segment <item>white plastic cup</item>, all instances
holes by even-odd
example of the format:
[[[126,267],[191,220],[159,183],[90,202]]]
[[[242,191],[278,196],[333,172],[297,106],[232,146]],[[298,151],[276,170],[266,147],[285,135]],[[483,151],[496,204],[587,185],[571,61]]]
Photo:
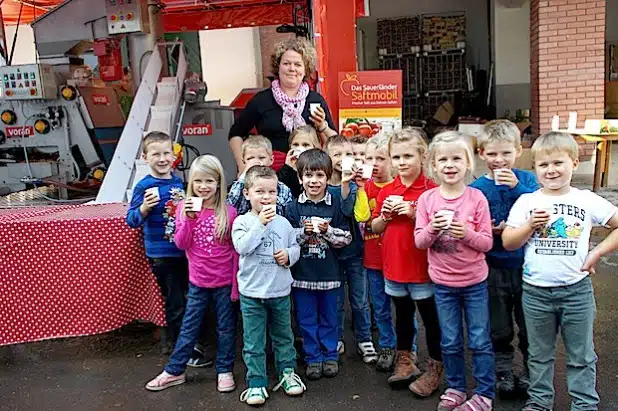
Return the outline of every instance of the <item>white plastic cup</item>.
[[[395,195],[391,195],[387,197],[387,201],[388,200],[394,205],[396,205],[404,201],[404,197],[403,196]]]
[[[451,210],[450,210],[445,209],[441,210],[436,213],[438,216],[442,216],[446,217],[447,222],[447,226],[443,229],[447,230],[450,229],[455,213],[455,211]]]
[[[262,208],[262,210],[266,212],[270,210],[276,211],[276,205],[272,204],[267,204],[269,205],[264,205]]]
[[[203,198],[199,197],[191,197],[192,204],[192,208],[191,211],[198,212],[200,212],[202,208],[203,200]]]
[[[547,196],[541,195],[535,201],[535,209],[538,210],[543,210],[547,212],[551,215],[553,214],[554,202],[549,198]]]
[[[558,131],[560,126],[560,118],[558,115],[554,115],[552,119],[552,125],[551,123],[552,131]]]
[[[362,167],[362,178],[365,179],[369,179],[372,177],[373,171],[373,165],[369,164],[364,164]]]
[[[352,172],[352,170],[354,163],[354,158],[352,157],[344,157],[341,162],[342,173],[343,172]]]
[[[503,172],[508,172],[508,169],[497,169],[493,170],[495,185],[503,185],[499,182],[498,178],[499,174]]]
[[[578,115],[576,111],[574,112],[570,112],[569,114],[568,125],[568,129],[569,131],[573,131],[576,129],[577,125],[577,121]]]
[[[321,105],[319,104],[321,103],[310,103],[310,114],[312,114],[313,115]]]
[[[359,169],[363,167],[364,163],[363,161],[359,159],[354,161],[354,166],[355,164],[356,168],[360,168]]]
[[[325,222],[326,222],[326,220],[320,217],[314,217],[316,216],[312,217],[311,218],[311,222],[313,226],[313,231],[316,233],[320,233],[320,225]]]
[[[150,187],[152,188],[148,188],[145,192],[148,194],[151,194],[155,196],[156,196],[157,199],[160,200],[160,195],[159,188],[157,187]]]
[[[300,148],[296,148],[293,152],[293,157],[298,158],[305,150],[306,149]]]

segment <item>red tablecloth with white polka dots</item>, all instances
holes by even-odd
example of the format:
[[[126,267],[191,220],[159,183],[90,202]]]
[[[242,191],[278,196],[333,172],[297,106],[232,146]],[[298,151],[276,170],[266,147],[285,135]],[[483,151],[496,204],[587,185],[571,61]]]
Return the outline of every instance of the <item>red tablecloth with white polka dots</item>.
[[[160,325],[165,324],[162,298],[155,278],[145,257],[141,232],[130,228],[125,223],[126,205],[117,203],[100,205],[75,205],[14,209],[0,209],[0,345],[29,342],[53,338],[89,335],[111,331],[139,318]]]

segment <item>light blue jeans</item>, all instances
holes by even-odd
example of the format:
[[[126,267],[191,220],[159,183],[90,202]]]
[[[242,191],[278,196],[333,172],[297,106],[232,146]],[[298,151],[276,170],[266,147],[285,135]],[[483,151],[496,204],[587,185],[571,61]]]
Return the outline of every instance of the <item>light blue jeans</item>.
[[[587,277],[577,283],[569,286],[542,288],[523,283],[523,307],[529,343],[529,355],[530,385],[528,390],[529,402],[547,409],[553,409],[555,391],[553,386],[557,336],[560,330],[567,354],[567,381],[568,391],[572,399],[571,410],[598,410],[599,396],[596,390],[596,366],[597,356],[594,350],[593,335],[593,328],[596,312],[596,307],[591,279]]]

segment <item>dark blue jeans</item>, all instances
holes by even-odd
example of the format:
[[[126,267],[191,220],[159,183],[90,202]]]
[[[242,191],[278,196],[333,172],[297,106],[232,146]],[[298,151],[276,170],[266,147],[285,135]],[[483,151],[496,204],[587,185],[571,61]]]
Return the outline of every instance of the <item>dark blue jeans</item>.
[[[367,275],[365,269],[362,264],[362,258],[358,257],[339,261],[339,266],[342,280],[342,285],[339,290],[338,302],[337,300],[339,315],[339,340],[343,341],[344,337],[345,308],[346,284],[348,287],[348,294],[353,316],[355,338],[357,343],[372,341],[371,334],[371,323],[367,289]]]
[[[186,257],[167,257],[165,258],[148,258],[151,269],[156,278],[165,303],[166,329],[166,337],[173,347],[179,335],[184,313],[186,300],[185,296],[188,288],[188,263]]]
[[[231,286],[215,288],[203,288],[190,284],[187,299],[187,305],[179,337],[165,369],[169,374],[178,375],[183,373],[190,358],[194,347],[199,337],[201,326],[210,303],[214,304],[217,321],[216,331],[217,335],[217,350],[216,369],[217,373],[232,372],[235,358],[236,317],[236,312],[231,300]]]
[[[373,305],[373,316],[378,329],[378,344],[381,349],[396,349],[396,338],[392,315],[391,297],[385,293],[385,284],[383,274],[380,270],[367,269],[367,274],[370,294]]]
[[[468,287],[455,288],[436,284],[435,293],[435,300],[442,334],[441,341],[442,354],[447,380],[447,387],[466,393],[466,371],[464,355],[464,336],[463,323],[464,317],[467,325],[468,347],[472,352],[473,367],[472,372],[473,376],[476,381],[475,394],[491,399],[495,397],[495,373],[494,356],[490,334],[489,301],[487,281]]]
[[[243,321],[243,357],[247,370],[247,387],[268,387],[266,360],[266,332],[270,335],[272,350],[274,354],[276,372],[279,376],[286,368],[296,368],[296,351],[294,347],[294,338],[291,327],[291,296],[277,298],[261,299],[247,297],[240,295],[240,304]]]
[[[293,288],[292,293],[296,315],[303,339],[303,349],[305,353],[305,363],[310,364],[319,363],[330,360],[338,360],[337,344],[338,340],[338,313],[337,304],[339,289],[324,291],[317,291],[298,288]]]

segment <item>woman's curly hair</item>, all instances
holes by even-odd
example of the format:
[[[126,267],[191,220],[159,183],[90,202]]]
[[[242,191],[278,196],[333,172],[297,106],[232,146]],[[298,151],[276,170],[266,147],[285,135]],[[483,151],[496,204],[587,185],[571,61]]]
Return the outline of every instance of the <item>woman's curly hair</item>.
[[[317,54],[315,49],[311,43],[307,40],[302,38],[291,38],[282,41],[276,44],[271,59],[272,70],[275,77],[278,77],[280,61],[284,53],[289,50],[293,50],[301,55],[305,68],[305,74],[304,81],[316,70],[317,58]]]

